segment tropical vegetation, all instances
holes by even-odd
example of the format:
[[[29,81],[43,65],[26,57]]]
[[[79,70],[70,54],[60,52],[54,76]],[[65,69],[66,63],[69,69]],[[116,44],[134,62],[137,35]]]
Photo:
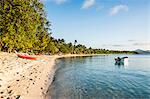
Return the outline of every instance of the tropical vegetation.
[[[50,30],[51,23],[47,20],[45,10],[44,12],[44,7],[43,3],[40,2],[40,0],[0,0],[0,51],[10,52],[14,52],[15,50],[19,52],[33,53],[38,54],[40,53],[45,54],[72,54],[107,54],[114,53],[112,54],[124,53],[131,54],[136,52],[128,51],[115,51],[103,49],[98,49],[88,48],[84,45],[80,44],[78,44],[77,40],[74,40],[74,42],[66,43],[64,39],[55,39],[55,38],[51,36],[51,28]]]

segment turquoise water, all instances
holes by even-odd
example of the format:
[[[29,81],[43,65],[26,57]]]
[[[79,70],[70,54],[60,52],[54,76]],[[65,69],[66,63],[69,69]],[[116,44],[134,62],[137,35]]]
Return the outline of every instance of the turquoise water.
[[[104,55],[102,56],[85,57],[69,58],[65,58],[57,60],[57,64],[56,65],[58,69],[57,70],[52,84],[49,88],[49,90],[48,95],[49,99],[150,99],[150,56],[148,55]],[[120,56],[128,56],[129,60],[128,64],[122,65],[115,65],[114,58]]]

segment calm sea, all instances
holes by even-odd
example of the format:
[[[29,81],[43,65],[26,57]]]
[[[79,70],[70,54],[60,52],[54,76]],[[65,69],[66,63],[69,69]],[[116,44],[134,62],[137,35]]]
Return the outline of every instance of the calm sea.
[[[150,55],[100,55],[102,56],[83,57],[69,58],[65,58],[57,60],[56,68],[57,67],[58,68],[55,75],[54,80],[52,84],[49,88],[49,91],[47,95],[50,99],[150,99]],[[129,57],[129,62],[123,65],[115,65],[115,63],[114,58],[120,56],[118,57],[127,56]]]

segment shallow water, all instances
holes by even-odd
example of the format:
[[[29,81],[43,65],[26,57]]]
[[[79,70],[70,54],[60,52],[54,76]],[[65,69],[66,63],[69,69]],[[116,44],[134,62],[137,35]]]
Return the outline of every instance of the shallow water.
[[[65,58],[57,60],[57,64],[56,64],[58,68],[55,75],[54,80],[52,84],[49,88],[49,91],[47,95],[50,99],[125,99],[129,98],[134,99],[140,98],[141,99],[150,99],[150,56],[146,55],[104,55],[102,56],[85,57],[69,58]],[[129,58],[129,63],[122,65],[115,65],[114,62],[114,58],[119,56],[128,56]]]

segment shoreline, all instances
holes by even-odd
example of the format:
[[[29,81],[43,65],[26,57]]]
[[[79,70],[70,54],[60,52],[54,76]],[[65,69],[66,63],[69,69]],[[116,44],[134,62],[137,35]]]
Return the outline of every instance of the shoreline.
[[[32,55],[38,59],[34,61],[33,60],[29,60],[18,58],[16,54],[12,53],[0,52],[0,98],[9,98],[34,99],[44,99],[50,85],[52,83],[55,72],[55,63],[56,59],[68,57],[90,56],[105,55],[103,54],[76,54],[58,55],[46,55],[38,56]]]

